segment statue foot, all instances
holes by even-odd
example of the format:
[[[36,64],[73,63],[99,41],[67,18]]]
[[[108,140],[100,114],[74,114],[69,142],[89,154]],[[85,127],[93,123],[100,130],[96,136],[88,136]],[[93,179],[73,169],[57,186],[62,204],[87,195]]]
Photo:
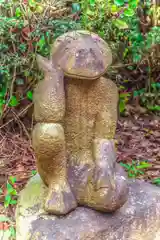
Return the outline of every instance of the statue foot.
[[[93,171],[93,179],[96,191],[102,188],[108,188],[114,190],[116,186],[115,185],[115,171],[116,159],[116,155],[114,147],[114,141],[112,140],[100,139],[102,140],[97,140],[97,142],[94,142],[99,145],[98,151],[96,148],[95,151],[95,167]]]
[[[49,187],[49,191],[45,204],[45,210],[49,213],[55,214],[58,215],[64,215],[75,209],[77,207],[77,203],[76,199],[71,190],[69,185],[66,181],[62,181],[58,183],[52,183]]]
[[[93,172],[93,182],[95,190],[96,191],[97,191],[104,188],[109,189],[115,190],[116,186],[115,185],[115,174],[113,170],[112,172],[112,169],[107,168],[107,166],[104,168],[105,167],[95,166],[95,168]]]
[[[122,207],[127,200],[128,198],[128,189],[127,178],[125,173],[121,166],[117,165],[116,163],[115,170],[115,178],[108,180],[107,179],[108,176],[104,174],[104,171],[101,171],[102,169],[97,170],[96,174],[98,175],[94,176],[93,183],[92,185],[88,185],[85,191],[84,196],[81,200],[80,203],[96,210],[104,212],[113,212],[117,210]]]
[[[93,209],[99,210],[105,212],[113,212],[117,210],[124,205],[128,198],[128,190],[129,192],[127,181],[127,177],[122,167],[117,164],[115,166],[115,176],[113,179],[107,180],[107,175],[102,174],[100,178],[98,179],[97,179],[99,187],[98,189],[93,191],[93,195],[92,199],[94,199],[93,201],[89,203],[90,207],[95,208]]]

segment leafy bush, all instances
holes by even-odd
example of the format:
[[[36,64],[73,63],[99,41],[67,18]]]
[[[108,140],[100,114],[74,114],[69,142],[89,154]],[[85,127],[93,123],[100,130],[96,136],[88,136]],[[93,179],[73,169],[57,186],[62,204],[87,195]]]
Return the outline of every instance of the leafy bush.
[[[133,63],[137,63],[141,61],[146,54],[149,54],[152,49],[156,44],[160,44],[160,29],[158,22],[154,23],[158,25],[151,25],[151,21],[156,18],[155,17],[160,10],[159,6],[155,11],[155,7],[150,0],[145,1],[133,0],[111,0],[107,1],[103,0],[81,0],[82,16],[82,24],[84,28],[92,31],[96,31],[99,35],[109,42],[111,42],[117,45],[122,44],[122,40],[124,47],[123,56],[123,60],[132,61]]]
[[[82,26],[86,29],[96,32],[109,43],[114,54],[114,60],[110,75],[113,79],[117,80],[117,74],[121,75],[122,81],[120,85],[128,85],[122,92],[120,88],[120,112],[125,112],[125,105],[128,100],[129,95],[132,96],[131,92],[131,86],[133,87],[133,91],[138,88],[145,87],[145,93],[150,92],[152,83],[160,80],[156,77],[160,71],[160,63],[159,59],[160,45],[160,7],[152,3],[154,1],[148,0],[144,1],[136,0],[82,0],[79,2],[82,14],[81,18]],[[147,106],[147,109],[153,110],[159,112],[159,107],[157,102],[150,108],[148,104],[144,104],[144,95],[141,102],[141,104]]]
[[[0,63],[0,78],[0,112],[1,116],[8,106],[14,107],[19,105],[24,98],[32,99],[32,88],[36,81],[40,80],[42,76],[39,72],[36,65],[36,52],[44,56],[48,56],[50,52],[50,47],[56,37],[71,29],[75,29],[80,26],[70,18],[66,18],[65,10],[67,14],[69,9],[66,6],[66,1],[57,1],[57,6],[52,7],[47,1],[30,0],[18,1],[13,0],[9,1],[3,0],[0,3],[0,50],[1,54]],[[20,94],[15,90],[21,88]]]
[[[133,80],[143,72],[145,72],[143,79],[145,79],[143,86],[147,89],[151,90],[151,83],[155,81],[155,77],[160,70],[159,51],[160,39],[159,12],[160,8],[152,4],[151,0],[144,1],[134,0],[78,0],[72,3],[72,13],[67,1],[53,1],[55,5],[52,5],[52,0],[13,0],[9,1],[5,0],[0,0],[0,51],[1,55],[0,62],[0,115],[2,116],[8,107],[15,107],[20,106],[23,100],[32,101],[32,89],[35,83],[42,78],[42,74],[38,71],[35,59],[37,53],[48,57],[51,48],[50,47],[56,37],[69,30],[84,28],[96,32],[109,43],[113,51],[114,61],[109,73],[112,79],[117,78],[117,73],[121,74],[122,82],[120,85],[129,84],[133,81],[134,89],[137,88],[137,81],[135,85]],[[120,111],[123,112],[129,96],[125,99],[123,91],[120,96]],[[74,15],[81,18],[79,22],[72,19]],[[132,96],[126,87],[125,94]],[[121,65],[117,69],[113,67],[117,63]],[[159,108],[153,106],[156,112]]]
[[[136,161],[133,160],[131,164],[126,164],[121,162],[120,165],[125,168],[128,174],[128,177],[131,178],[135,178],[141,175],[144,175],[144,171],[142,170],[147,169],[152,166],[151,164],[145,161],[143,161],[138,164],[137,165]]]

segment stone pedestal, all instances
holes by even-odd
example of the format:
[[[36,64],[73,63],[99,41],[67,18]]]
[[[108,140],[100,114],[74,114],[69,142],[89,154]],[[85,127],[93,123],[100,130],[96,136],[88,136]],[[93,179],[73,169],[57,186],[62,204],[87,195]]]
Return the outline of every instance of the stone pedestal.
[[[17,240],[160,240],[160,188],[138,180],[130,181],[129,186],[130,190],[129,194],[129,198],[125,205],[114,214],[106,214],[98,212],[88,208],[79,207],[74,211],[64,217],[59,217],[51,215],[49,216],[43,209],[44,199],[47,192],[47,188],[43,183],[38,174],[32,178],[20,194],[16,212]]]

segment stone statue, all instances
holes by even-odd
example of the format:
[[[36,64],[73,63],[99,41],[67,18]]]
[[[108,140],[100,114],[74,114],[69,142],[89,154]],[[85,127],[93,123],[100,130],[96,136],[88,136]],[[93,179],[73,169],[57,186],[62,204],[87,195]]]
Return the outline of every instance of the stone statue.
[[[38,55],[38,67],[44,71],[44,80],[38,83],[34,93],[34,113],[37,123],[34,128],[32,136],[32,140],[37,162],[37,169],[43,181],[48,187],[48,194],[45,201],[45,210],[50,213],[57,215],[63,215],[68,213],[79,205],[87,206],[96,210],[104,212],[111,212],[116,210],[123,206],[127,199],[128,195],[128,189],[125,172],[116,162],[116,152],[113,140],[115,133],[117,118],[117,111],[118,93],[116,85],[111,81],[103,76],[112,61],[112,55],[107,43],[102,40],[98,35],[85,31],[75,31],[64,34],[57,39],[54,44],[51,55],[50,61]]]

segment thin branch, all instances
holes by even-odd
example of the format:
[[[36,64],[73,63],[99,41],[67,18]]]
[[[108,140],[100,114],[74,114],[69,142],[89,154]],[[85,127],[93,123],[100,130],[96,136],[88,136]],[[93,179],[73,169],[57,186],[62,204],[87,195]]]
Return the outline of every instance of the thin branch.
[[[27,107],[22,110],[22,111],[17,114],[18,117],[22,116],[33,104],[32,102],[31,104],[27,105]],[[9,124],[15,120],[15,118],[10,119],[8,122],[7,122],[1,126],[0,125],[0,129],[4,128],[5,127]]]

